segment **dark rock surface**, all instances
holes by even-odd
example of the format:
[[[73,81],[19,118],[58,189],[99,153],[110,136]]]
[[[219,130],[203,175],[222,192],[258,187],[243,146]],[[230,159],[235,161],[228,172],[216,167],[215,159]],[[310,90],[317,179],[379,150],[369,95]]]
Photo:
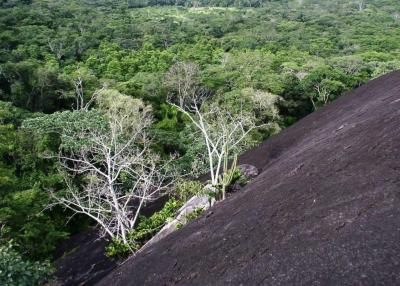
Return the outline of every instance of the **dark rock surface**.
[[[255,165],[262,172],[244,190],[217,204],[194,221],[133,257],[102,280],[99,285],[318,285],[400,285],[400,72],[394,72],[373,81],[343,96],[331,104],[310,115],[241,157],[238,163]]]
[[[63,251],[64,255],[55,262],[57,282],[53,285],[73,286],[80,285],[93,285],[101,279],[116,267],[117,263],[104,255],[104,249],[107,243],[105,239],[98,238],[98,231],[94,229],[86,232],[77,234],[73,236],[65,243]]]
[[[118,266],[118,263],[105,255],[105,247],[108,242],[103,238],[99,238],[98,229],[91,229],[91,230],[73,235],[60,246],[57,252],[58,258],[55,263],[56,271],[56,281],[51,285],[64,286],[70,286],[83,285],[87,286],[94,285],[105,276]],[[163,196],[143,208],[142,215],[150,216],[155,212],[161,210],[168,198]]]

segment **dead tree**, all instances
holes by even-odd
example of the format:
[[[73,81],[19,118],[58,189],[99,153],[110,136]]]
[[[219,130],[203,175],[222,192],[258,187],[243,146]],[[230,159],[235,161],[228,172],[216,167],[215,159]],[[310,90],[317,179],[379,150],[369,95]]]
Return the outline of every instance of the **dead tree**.
[[[150,142],[147,131],[152,122],[150,110],[139,100],[118,94],[114,92],[102,92],[96,100],[98,107],[104,111],[107,123],[105,128],[88,128],[84,126],[77,131],[70,132],[79,143],[77,147],[68,148],[59,152],[59,161],[66,175],[66,181],[67,189],[63,195],[51,191],[56,204],[61,205],[77,214],[83,214],[96,221],[103,231],[111,237],[119,239],[124,243],[129,243],[128,234],[135,226],[142,208],[146,203],[155,199],[167,188],[170,182],[165,171],[166,163],[161,163],[159,157],[150,151]],[[84,183],[77,187],[72,183],[75,178],[80,178]],[[86,112],[84,109],[76,112]]]
[[[178,62],[171,67],[166,74],[165,79],[165,85],[170,88],[172,93],[176,93],[175,97],[178,101],[179,107],[183,108],[185,100],[188,98],[195,96],[194,92],[197,92],[198,87],[198,83],[197,78],[200,70],[197,64],[189,62],[188,63],[182,62]]]
[[[228,159],[236,157],[239,146],[252,130],[260,126],[256,125],[255,117],[253,113],[243,110],[233,113],[226,108],[220,106],[216,103],[209,103],[205,101],[210,95],[205,89],[198,88],[196,92],[192,93],[190,97],[186,97],[179,105],[174,102],[173,98],[169,98],[169,103],[185,114],[199,131],[207,153],[208,171],[210,172],[211,184],[214,188],[222,186],[222,199],[225,199],[225,188],[227,183],[226,176],[230,176],[235,166],[228,166]]]
[[[358,11],[361,12],[364,10],[365,6],[365,0],[359,0],[358,3]]]
[[[327,104],[329,100],[330,96],[330,94],[328,90],[320,84],[316,84],[314,87],[316,94],[312,94],[310,97],[314,110],[318,110],[320,103],[322,106]]]

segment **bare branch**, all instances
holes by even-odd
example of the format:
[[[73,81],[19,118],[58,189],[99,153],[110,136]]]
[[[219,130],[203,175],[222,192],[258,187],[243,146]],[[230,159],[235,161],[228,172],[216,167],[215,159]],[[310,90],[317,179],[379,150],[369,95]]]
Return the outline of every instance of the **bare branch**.
[[[163,164],[157,156],[151,152],[147,131],[152,121],[151,115],[146,108],[136,106],[142,102],[135,101],[131,102],[130,98],[121,96],[113,98],[125,100],[120,104],[112,101],[111,104],[115,104],[106,109],[108,120],[108,126],[107,130],[92,128],[83,128],[75,132],[74,137],[86,143],[72,150],[61,150],[58,157],[60,164],[67,175],[65,179],[67,186],[67,192],[61,195],[51,192],[55,202],[77,213],[86,215],[98,223],[104,233],[113,238],[120,238],[124,243],[128,243],[127,233],[134,228],[141,210],[145,204],[161,195],[172,180],[166,172],[167,162]],[[77,177],[84,181],[78,189],[71,181]],[[78,105],[85,110],[86,106],[79,97]],[[82,91],[79,87],[81,82],[77,81],[77,92]]]

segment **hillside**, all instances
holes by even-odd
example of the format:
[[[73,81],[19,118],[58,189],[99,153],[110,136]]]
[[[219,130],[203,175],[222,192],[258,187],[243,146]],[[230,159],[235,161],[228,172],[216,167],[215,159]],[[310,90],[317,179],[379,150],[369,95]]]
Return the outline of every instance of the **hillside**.
[[[255,165],[262,170],[259,176],[241,192],[219,203],[205,213],[201,217],[130,259],[100,282],[99,285],[330,285],[398,285],[400,281],[400,207],[400,72],[394,72],[370,82],[343,96],[331,104],[310,115],[242,156],[241,162]]]

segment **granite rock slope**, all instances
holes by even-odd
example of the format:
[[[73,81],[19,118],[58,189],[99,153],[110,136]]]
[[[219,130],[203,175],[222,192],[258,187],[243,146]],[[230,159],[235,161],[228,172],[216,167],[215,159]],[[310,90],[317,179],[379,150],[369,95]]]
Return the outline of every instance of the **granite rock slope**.
[[[240,192],[215,205],[194,221],[134,256],[103,279],[98,285],[298,285],[400,285],[400,72],[395,72],[372,81],[343,96],[331,104],[313,113],[241,157],[238,164],[251,164],[260,170],[260,174]]]

